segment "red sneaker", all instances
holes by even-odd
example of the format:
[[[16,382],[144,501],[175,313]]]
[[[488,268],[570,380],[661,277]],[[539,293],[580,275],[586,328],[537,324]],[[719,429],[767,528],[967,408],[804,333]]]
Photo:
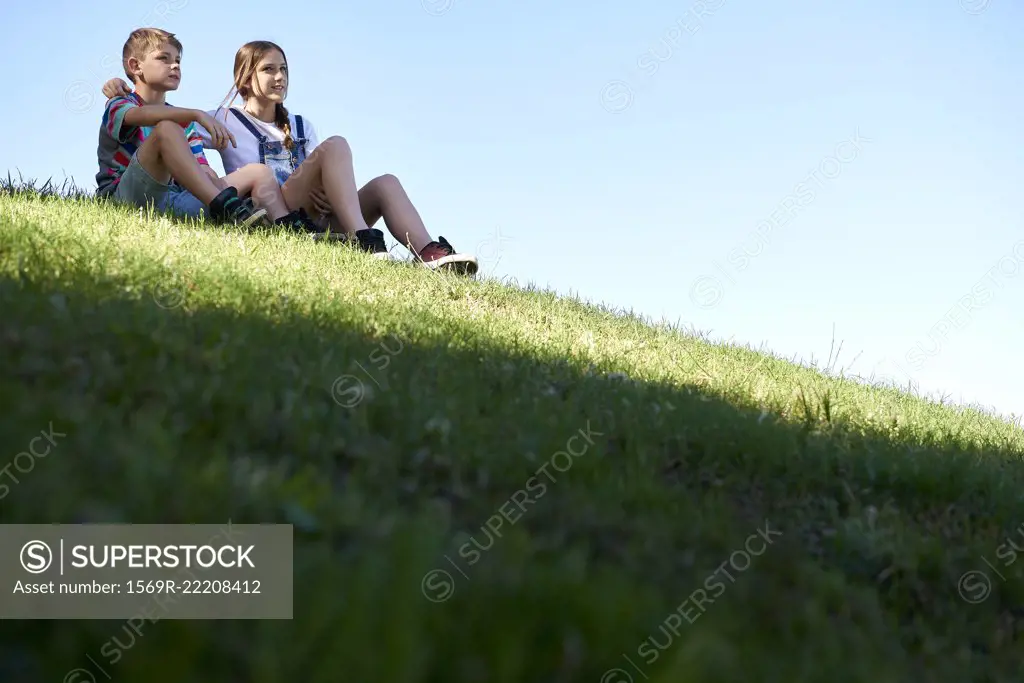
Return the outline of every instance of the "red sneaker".
[[[459,274],[474,275],[478,269],[477,259],[473,255],[457,253],[454,248],[443,236],[439,236],[438,240],[429,243],[419,253],[419,259],[425,267],[432,269],[441,269],[450,270]]]

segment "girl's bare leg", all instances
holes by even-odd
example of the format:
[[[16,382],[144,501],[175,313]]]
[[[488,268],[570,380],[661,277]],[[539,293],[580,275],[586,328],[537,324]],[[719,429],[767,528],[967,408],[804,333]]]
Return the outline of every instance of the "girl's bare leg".
[[[398,179],[390,173],[373,179],[357,192],[363,219],[366,225],[372,227],[381,217],[394,238],[418,255],[432,239],[416,209]]]
[[[285,182],[282,191],[287,206],[293,209],[303,208],[312,216],[320,215],[312,203],[311,194],[313,189],[322,187],[333,210],[336,221],[332,221],[332,231],[340,227],[351,238],[359,231],[369,229],[364,219],[355,182],[351,150],[346,140],[338,136],[333,136],[321,142],[313,152]]]
[[[220,179],[225,185],[234,186],[240,196],[251,195],[256,205],[266,210],[270,219],[275,221],[289,213],[283,194],[271,168],[262,164],[255,163],[244,166]]]

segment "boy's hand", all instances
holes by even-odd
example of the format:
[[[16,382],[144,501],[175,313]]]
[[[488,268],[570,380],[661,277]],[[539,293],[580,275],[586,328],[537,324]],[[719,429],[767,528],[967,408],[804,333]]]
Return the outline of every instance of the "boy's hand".
[[[233,148],[238,148],[233,134],[222,124],[205,112],[202,112],[197,121],[209,133],[213,147],[218,150],[222,150],[226,148],[229,140]]]
[[[113,78],[104,83],[102,89],[102,93],[106,96],[108,100],[118,96],[126,96],[131,94],[132,90],[126,82],[119,78]]]

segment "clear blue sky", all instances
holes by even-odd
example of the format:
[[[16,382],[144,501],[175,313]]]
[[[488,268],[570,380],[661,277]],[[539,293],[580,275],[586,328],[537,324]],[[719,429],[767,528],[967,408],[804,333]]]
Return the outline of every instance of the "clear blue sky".
[[[480,254],[484,271],[672,321],[808,362],[827,358],[834,328],[844,347],[838,365],[854,373],[879,375],[1010,414],[1024,414],[1024,243],[1021,111],[1024,88],[1024,7],[1009,0],[861,0],[855,3],[733,0],[623,2],[436,0],[208,3],[187,0],[87,3],[60,1],[5,6],[0,35],[0,62],[22,73],[7,82],[27,104],[12,104],[1,114],[7,139],[0,167],[38,178],[69,176],[93,190],[102,81],[120,74],[120,49],[131,28],[155,24],[177,33],[184,45],[182,85],[169,102],[212,109],[230,88],[233,54],[248,39],[271,39],[285,47],[293,71],[288,106],[315,122],[322,137],[340,133],[352,142],[359,182],[390,171],[402,179],[433,233]]]

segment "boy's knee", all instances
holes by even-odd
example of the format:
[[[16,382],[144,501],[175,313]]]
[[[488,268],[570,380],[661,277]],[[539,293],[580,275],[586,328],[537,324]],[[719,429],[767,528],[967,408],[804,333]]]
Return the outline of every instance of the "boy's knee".
[[[174,135],[184,139],[184,129],[178,124],[169,120],[165,120],[157,123],[153,128],[151,135],[155,135],[161,138]]]

